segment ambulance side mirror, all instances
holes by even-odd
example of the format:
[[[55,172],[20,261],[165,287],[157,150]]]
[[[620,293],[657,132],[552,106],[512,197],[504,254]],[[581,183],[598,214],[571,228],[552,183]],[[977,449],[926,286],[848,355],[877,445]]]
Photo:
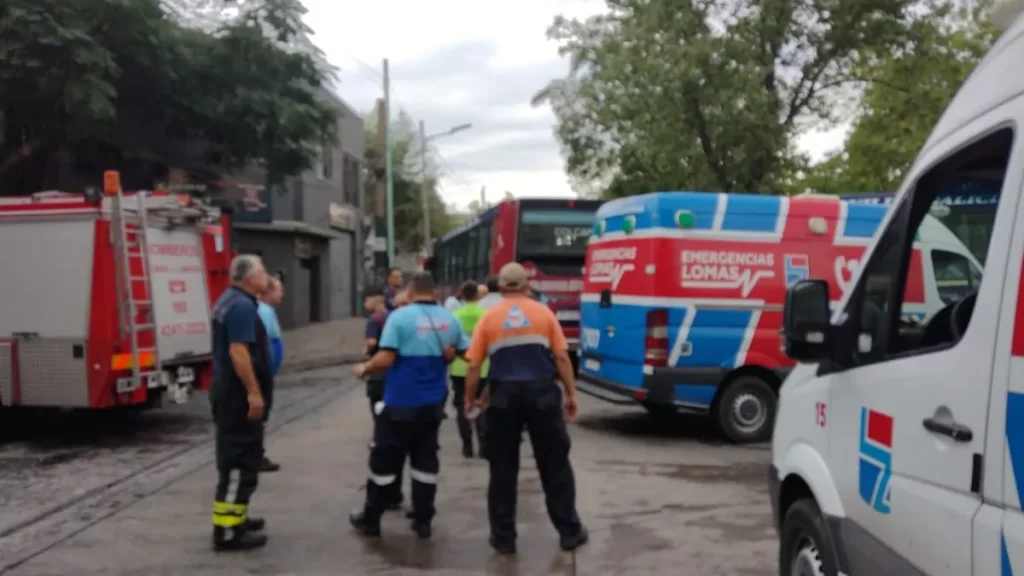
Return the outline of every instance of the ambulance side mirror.
[[[824,280],[802,280],[791,286],[787,291],[784,311],[783,332],[783,342],[786,355],[798,361],[816,362],[826,358],[829,353],[829,336],[830,326],[829,303],[829,286]]]

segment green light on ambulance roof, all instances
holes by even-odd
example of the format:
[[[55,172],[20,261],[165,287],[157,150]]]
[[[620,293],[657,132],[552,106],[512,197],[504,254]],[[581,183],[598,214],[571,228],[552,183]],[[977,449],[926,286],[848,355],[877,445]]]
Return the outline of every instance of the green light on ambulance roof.
[[[593,234],[598,237],[601,237],[605,231],[606,227],[606,220],[599,220],[594,223],[593,228]]]
[[[695,224],[695,217],[692,211],[686,210],[678,210],[675,215],[675,220],[678,227],[685,229],[693,228]]]
[[[631,234],[635,230],[636,224],[636,215],[628,215],[624,217],[623,222],[622,228],[625,234]]]

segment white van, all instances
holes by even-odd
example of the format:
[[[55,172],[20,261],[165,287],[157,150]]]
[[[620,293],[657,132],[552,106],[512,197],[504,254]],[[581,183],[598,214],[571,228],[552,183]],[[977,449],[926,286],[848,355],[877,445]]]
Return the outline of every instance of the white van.
[[[1014,0],[995,9],[1008,25],[1005,33],[959,91],[921,151],[841,304],[830,319],[827,285],[823,280],[802,280],[788,290],[784,315],[784,344],[788,355],[800,362],[783,383],[772,445],[771,498],[780,537],[780,572],[785,575],[1006,575],[1024,572],[1024,289],[1024,202],[1024,64],[1024,1]],[[917,324],[903,323],[905,285],[912,258],[912,245],[939,190],[954,178],[984,180],[1000,191],[980,285],[973,294],[957,293],[950,303]],[[962,240],[972,231],[960,224],[950,231]]]

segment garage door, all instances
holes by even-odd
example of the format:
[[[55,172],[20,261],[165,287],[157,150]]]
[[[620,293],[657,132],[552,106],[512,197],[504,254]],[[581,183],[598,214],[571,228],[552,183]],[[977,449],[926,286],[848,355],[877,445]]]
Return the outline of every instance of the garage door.
[[[342,233],[340,238],[331,239],[329,249],[331,285],[330,303],[332,320],[354,316],[353,302],[356,272],[352,258],[353,242],[353,234]]]

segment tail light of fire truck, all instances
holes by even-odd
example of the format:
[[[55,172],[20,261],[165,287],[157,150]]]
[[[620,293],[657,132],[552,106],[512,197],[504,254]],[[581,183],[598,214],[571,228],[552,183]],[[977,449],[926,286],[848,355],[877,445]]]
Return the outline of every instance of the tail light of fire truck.
[[[645,366],[658,367],[663,367],[667,365],[669,340],[668,313],[667,309],[658,309],[647,312],[644,357]]]

